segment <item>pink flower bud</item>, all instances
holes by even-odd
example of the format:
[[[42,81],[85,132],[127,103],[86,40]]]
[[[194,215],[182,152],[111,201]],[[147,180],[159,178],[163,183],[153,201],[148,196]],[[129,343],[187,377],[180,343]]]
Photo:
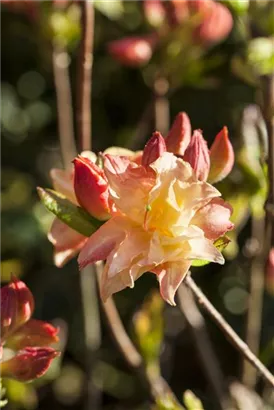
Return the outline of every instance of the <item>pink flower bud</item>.
[[[198,6],[201,13],[202,22],[197,28],[194,33],[194,37],[197,42],[204,44],[210,44],[215,43],[221,41],[228,35],[231,30],[233,25],[233,21],[232,16],[229,10],[223,5],[219,3],[208,0],[204,2],[195,2]]]
[[[180,112],[176,117],[168,134],[165,141],[166,143],[167,151],[171,152],[177,155],[183,155],[186,149],[190,142],[191,138],[191,125],[190,120],[188,116],[185,112]]]
[[[79,156],[73,161],[75,167],[74,186],[75,194],[80,205],[93,216],[101,220],[106,220],[109,216],[109,205],[108,201],[109,197],[109,190],[107,181],[103,170],[87,158]]]
[[[234,151],[231,143],[229,139],[227,127],[224,127],[217,135],[211,147],[210,152],[210,160],[211,166],[210,164],[209,181],[211,183],[216,183],[220,181],[226,177],[230,172],[234,164]]]
[[[158,132],[154,132],[152,136],[149,140],[145,146],[143,153],[142,160],[142,165],[146,167],[148,166],[155,161],[165,152],[166,152],[166,146],[165,141],[161,134]]]
[[[157,27],[162,26],[160,25],[164,23],[165,17],[165,11],[164,9],[162,0],[144,0],[143,3],[144,13],[147,20],[152,26]]]
[[[40,348],[28,347],[23,350],[19,351],[17,355],[8,360],[1,363],[1,377],[12,378],[22,382],[27,382],[42,376],[48,369],[52,361],[59,353],[50,347]]]
[[[110,54],[113,58],[117,60],[121,63],[128,66],[137,67],[146,64],[150,60],[155,45],[157,41],[156,35],[151,36],[135,37],[129,37],[113,41],[108,44],[108,50]]]
[[[266,266],[266,287],[269,293],[272,293],[270,294],[274,295],[274,248],[272,248],[269,253],[269,254]]]
[[[34,346],[39,347],[39,346],[43,347],[58,342],[59,339],[57,335],[59,330],[50,324],[43,321],[34,319],[30,319],[28,322],[23,325],[8,338],[6,345],[10,348],[14,350],[20,350],[26,347],[32,347]]]
[[[198,179],[202,181],[206,181],[208,176],[210,165],[209,153],[207,143],[203,137],[200,130],[195,130],[192,137],[189,145],[185,152],[183,159],[190,164],[194,171]]]
[[[28,288],[22,281],[18,280],[14,277],[12,280],[12,283],[1,288],[1,340],[5,341],[7,337],[23,324],[29,320],[32,314],[34,307],[34,301],[33,296]]]

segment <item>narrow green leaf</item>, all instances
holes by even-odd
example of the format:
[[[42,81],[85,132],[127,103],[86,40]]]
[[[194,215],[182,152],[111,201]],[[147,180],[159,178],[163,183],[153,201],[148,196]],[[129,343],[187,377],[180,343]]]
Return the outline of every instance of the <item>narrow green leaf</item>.
[[[227,236],[222,236],[224,237],[221,237],[214,242],[214,245],[221,253],[231,241]],[[192,261],[192,265],[190,266],[199,267],[204,266],[210,263],[210,261],[204,260],[199,260],[197,259]]]
[[[45,189],[38,187],[37,189],[41,200],[47,209],[51,212],[63,222],[76,231],[83,235],[88,237],[100,227],[104,223],[94,218],[84,210],[70,202],[66,197],[59,193],[53,190],[49,189]]]

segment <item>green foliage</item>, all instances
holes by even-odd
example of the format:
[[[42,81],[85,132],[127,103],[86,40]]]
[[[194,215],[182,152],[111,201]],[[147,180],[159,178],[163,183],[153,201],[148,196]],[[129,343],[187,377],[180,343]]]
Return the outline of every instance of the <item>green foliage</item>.
[[[8,402],[7,398],[6,400],[5,398],[6,390],[2,385],[2,380],[0,377],[0,408],[4,407]]]
[[[159,370],[159,358],[163,334],[163,310],[164,304],[162,299],[158,292],[154,291],[145,301],[139,311],[134,315],[134,327],[136,338],[142,354],[150,372],[158,374]]]
[[[56,216],[63,222],[73,229],[85,236],[89,236],[100,227],[102,223],[94,218],[84,210],[70,202],[66,197],[55,191],[50,189],[46,189],[38,188],[38,192],[41,199],[46,208]]]
[[[248,45],[247,52],[247,56],[248,62],[259,75],[265,75],[273,73],[274,65],[274,38],[259,37],[250,41]]]
[[[201,401],[197,398],[192,391],[188,390],[184,393],[183,397],[185,406],[186,406],[187,410],[204,410],[204,408]]]

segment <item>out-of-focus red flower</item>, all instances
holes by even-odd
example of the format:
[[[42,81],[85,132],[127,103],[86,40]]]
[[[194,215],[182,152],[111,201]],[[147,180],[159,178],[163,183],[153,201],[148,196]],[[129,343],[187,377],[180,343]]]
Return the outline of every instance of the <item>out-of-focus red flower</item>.
[[[147,63],[150,59],[157,42],[157,37],[154,35],[148,35],[150,36],[128,37],[113,41],[108,44],[108,51],[112,57],[114,57],[116,60],[125,65],[135,67],[143,65]]]
[[[18,352],[15,356],[8,360],[1,363],[1,377],[5,377],[15,379],[22,382],[27,382],[40,377],[47,371],[53,359],[59,355],[59,353],[53,349],[49,347],[42,348],[40,347],[26,347],[25,349]]]
[[[229,10],[223,5],[217,2],[207,0],[207,1],[200,2],[200,6],[199,7],[201,15],[201,22],[194,32],[194,38],[198,43],[205,44],[210,44],[221,41],[228,35],[232,28],[233,24],[233,19],[231,14]],[[192,1],[189,3],[198,3]],[[202,9],[201,4],[204,4]]]
[[[144,13],[147,20],[152,26],[157,27],[161,26],[161,24],[163,24],[166,17],[166,15],[162,0],[144,0],[143,3]]]
[[[181,25],[189,25],[191,32],[191,37],[190,41],[206,47],[223,40],[231,31],[233,24],[233,19],[231,13],[224,5],[212,0],[144,0],[143,5],[144,15],[147,21],[154,27],[154,31],[150,36],[128,37],[108,43],[108,50],[111,56],[122,64],[129,66],[136,67],[146,64],[150,59],[156,45],[161,43],[161,39],[166,37],[167,33]]]

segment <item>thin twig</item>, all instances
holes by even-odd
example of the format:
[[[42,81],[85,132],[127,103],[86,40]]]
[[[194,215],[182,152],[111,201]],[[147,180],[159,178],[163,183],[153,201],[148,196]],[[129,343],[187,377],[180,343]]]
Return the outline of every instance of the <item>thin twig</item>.
[[[169,89],[169,83],[164,77],[160,77],[155,80],[154,85],[155,101],[154,105],[155,113],[155,126],[156,130],[160,132],[165,136],[168,132],[170,120],[170,115],[169,100],[167,96]]]
[[[129,142],[128,141],[128,146],[130,149],[135,150],[139,149],[143,145],[144,139],[148,133],[150,129],[151,121],[152,123],[153,113],[154,99],[150,101],[149,101],[144,110],[140,118],[136,127],[136,129]]]
[[[91,150],[92,144],[92,114],[91,110],[92,78],[93,47],[94,33],[94,11],[93,2],[89,0],[79,2],[82,14],[82,32],[78,60],[77,97],[78,97],[76,115],[77,129],[79,144],[81,150]],[[93,377],[94,365],[96,361],[96,355],[101,343],[101,332],[99,306],[97,293],[96,266],[88,266],[81,271],[80,276],[80,283],[82,298],[86,355],[85,353],[87,380],[87,398],[86,409],[96,409],[100,407],[101,396],[100,391],[95,385],[93,381]]]
[[[92,88],[92,76],[93,54],[94,32],[94,9],[92,0],[82,0],[78,3],[81,5],[82,16],[81,14],[82,22],[82,34],[81,38],[78,62],[78,83],[77,87],[78,91],[77,98],[76,121],[77,121],[78,134],[81,140],[81,145],[86,150],[92,150],[92,141],[91,136],[92,132],[91,128],[92,120],[91,106]]]
[[[251,258],[250,275],[250,290],[247,314],[246,335],[246,343],[257,357],[259,354],[260,341],[262,322],[263,297],[264,293],[264,264],[263,245],[265,233],[264,230],[265,224],[264,218],[258,218],[254,216],[252,218],[251,237],[247,244],[247,250]],[[251,389],[255,387],[257,379],[257,370],[251,364],[246,361],[243,361],[243,375],[242,377],[243,383]]]
[[[116,307],[115,303],[111,297],[106,302],[102,304],[112,336],[123,357],[126,362],[136,373],[149,392],[151,399],[154,401],[167,396],[181,408],[182,408],[168,384],[161,375],[152,377],[147,371],[142,357],[132,342],[126,331]],[[102,273],[103,266],[102,263],[97,263],[97,275],[99,280]]]
[[[245,358],[247,360],[255,367],[263,378],[267,381],[274,387],[274,376],[270,372],[256,356],[252,352],[247,345],[237,334],[216,309],[207,298],[199,288],[189,274],[187,276],[184,282],[188,288],[190,288],[196,297],[198,301],[204,308],[211,317],[222,331],[227,338]]]
[[[225,388],[224,378],[216,356],[211,344],[207,331],[205,321],[202,315],[198,309],[192,293],[183,285],[178,288],[178,298],[179,306],[184,316],[188,326],[193,336],[202,365],[204,369],[205,375],[208,379],[216,401],[216,407],[220,409],[229,409],[228,391]]]
[[[56,93],[57,105],[58,119],[59,137],[61,152],[65,168],[70,168],[72,159],[76,156],[76,150],[73,125],[73,115],[72,102],[71,89],[69,75],[69,71],[70,57],[64,47],[62,47],[58,44],[53,43],[53,53],[52,57],[54,78]]]

